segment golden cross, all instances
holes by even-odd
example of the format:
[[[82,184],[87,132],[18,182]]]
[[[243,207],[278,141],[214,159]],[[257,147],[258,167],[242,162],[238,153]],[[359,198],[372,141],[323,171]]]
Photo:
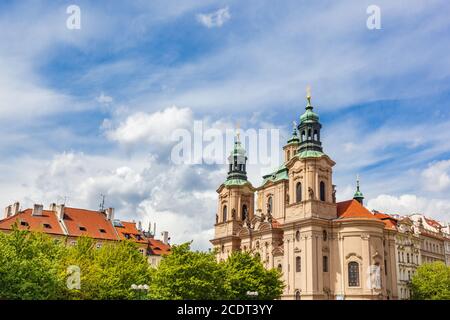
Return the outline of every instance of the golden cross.
[[[306,96],[309,100],[311,97],[311,88],[309,84],[308,84],[306,88],[307,96]]]
[[[238,120],[236,123],[236,133],[237,141],[241,140],[240,139],[240,131],[239,133],[240,125]]]

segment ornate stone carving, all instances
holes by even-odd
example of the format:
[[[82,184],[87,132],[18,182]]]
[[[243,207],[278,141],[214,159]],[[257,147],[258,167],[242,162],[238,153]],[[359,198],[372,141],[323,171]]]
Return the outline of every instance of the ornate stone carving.
[[[347,260],[352,257],[354,256],[355,257],[359,259],[360,260],[362,260],[362,257],[359,255],[353,252],[350,253],[345,257]]]

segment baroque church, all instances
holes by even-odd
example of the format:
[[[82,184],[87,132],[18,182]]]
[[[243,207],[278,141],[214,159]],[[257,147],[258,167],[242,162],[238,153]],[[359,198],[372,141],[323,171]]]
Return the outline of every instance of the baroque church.
[[[281,299],[398,299],[397,288],[395,250],[395,230],[363,206],[364,197],[357,181],[357,189],[353,199],[336,203],[336,187],[333,183],[333,167],[335,163],[323,150],[321,140],[321,123],[311,104],[311,97],[308,92],[306,110],[301,116],[299,124],[294,129],[291,137],[284,146],[284,162],[277,170],[263,177],[262,185],[255,188],[246,176],[246,152],[237,138],[229,158],[228,179],[217,189],[218,201],[214,238],[211,242],[216,250],[218,260],[226,259],[233,251],[243,250],[259,256],[266,268],[277,268],[281,271],[285,285]]]

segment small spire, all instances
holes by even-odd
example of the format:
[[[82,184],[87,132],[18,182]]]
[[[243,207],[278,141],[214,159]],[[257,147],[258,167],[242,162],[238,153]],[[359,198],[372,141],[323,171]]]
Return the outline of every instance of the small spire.
[[[356,178],[357,185],[357,189],[354,195],[353,199],[354,199],[362,204],[363,204],[364,196],[360,190],[360,182],[359,173]]]
[[[293,121],[293,134],[292,132],[293,136],[297,136],[297,125],[296,121]]]
[[[236,142],[240,142],[240,126],[239,122],[236,122]]]

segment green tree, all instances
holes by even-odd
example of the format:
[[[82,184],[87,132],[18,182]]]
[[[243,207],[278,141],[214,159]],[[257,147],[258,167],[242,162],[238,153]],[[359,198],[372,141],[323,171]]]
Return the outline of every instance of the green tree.
[[[275,299],[281,295],[284,285],[280,279],[281,275],[277,269],[266,270],[259,259],[247,253],[235,252],[224,262],[218,263],[214,252],[191,252],[189,242],[178,246],[173,246],[171,255],[164,257],[159,266],[153,271],[150,289],[150,296],[155,299],[207,299],[212,300],[235,299],[241,300],[248,299],[247,291],[258,291],[258,299]]]
[[[130,289],[132,284],[149,284],[150,280],[150,267],[146,259],[138,250],[136,244],[130,241],[121,241],[117,243],[105,244],[98,250],[95,246],[95,240],[83,237],[78,240],[76,245],[68,249],[68,257],[65,263],[66,267],[70,265],[75,265],[79,267],[81,272],[81,286],[80,290],[71,290],[70,297],[76,299],[134,299],[138,298],[138,293]]]
[[[417,270],[411,281],[412,298],[418,300],[450,300],[450,267],[446,266],[443,262],[435,262],[421,265]]]
[[[61,272],[60,262],[64,256],[65,252],[65,247],[58,241],[45,234],[35,232],[19,231],[15,225],[12,232],[7,234],[0,232],[0,299],[62,299],[65,295],[65,284],[63,275]]]
[[[190,250],[190,243],[186,243],[178,246],[174,245],[171,254],[163,258],[160,264],[152,273],[152,280],[150,286],[150,296],[154,299],[171,299],[175,300],[186,299],[192,300],[199,299],[220,299],[225,296],[223,270],[216,260],[214,253],[198,252],[194,252]]]
[[[275,299],[280,297],[284,288],[284,284],[281,278],[281,273],[275,269],[266,270],[258,256],[253,256],[245,252],[233,252],[227,260],[221,263],[224,271],[226,298],[241,300],[249,299],[247,292],[258,292],[258,299],[270,300]]]

